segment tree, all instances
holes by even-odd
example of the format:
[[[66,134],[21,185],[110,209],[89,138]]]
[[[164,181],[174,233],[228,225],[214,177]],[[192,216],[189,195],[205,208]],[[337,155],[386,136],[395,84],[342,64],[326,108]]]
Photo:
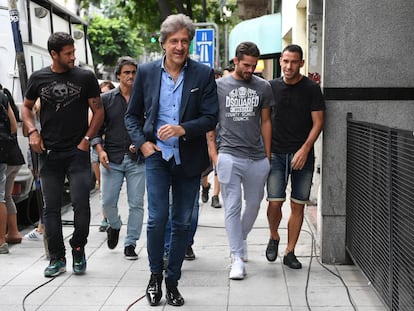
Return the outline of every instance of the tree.
[[[158,40],[159,32],[159,28],[165,16],[176,13],[182,13],[191,17],[194,22],[214,22],[219,26],[220,32],[220,39],[221,53],[224,57],[224,29],[231,29],[238,21],[236,12],[230,18],[223,18],[222,8],[225,4],[233,13],[237,8],[237,1],[235,0],[157,0],[105,0],[101,1],[97,0],[85,0],[81,2],[82,7],[86,7],[91,3],[101,8],[102,14],[109,19],[105,22],[102,18],[96,21],[96,17],[92,18],[89,28],[89,34],[95,62],[107,65],[112,64],[120,55],[116,55],[118,52],[125,56],[126,47],[132,48],[136,53],[129,56],[136,57],[144,53],[161,52]],[[226,23],[229,27],[223,27]],[[114,24],[118,27],[114,29]]]
[[[135,29],[131,29],[127,19],[123,18],[107,18],[100,16],[95,16],[91,18],[88,29],[88,34],[95,65],[100,63],[112,67],[120,56],[127,55],[136,58],[143,54],[143,48],[144,44],[142,38],[138,35],[140,31],[138,25]]]

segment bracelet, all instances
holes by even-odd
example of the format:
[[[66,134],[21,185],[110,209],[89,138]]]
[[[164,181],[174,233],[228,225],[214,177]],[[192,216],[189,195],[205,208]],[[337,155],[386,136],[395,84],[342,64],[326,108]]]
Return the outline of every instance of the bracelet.
[[[30,135],[34,133],[34,132],[38,132],[37,128],[33,128],[35,129],[30,130],[27,135],[28,135],[29,138],[30,136]]]

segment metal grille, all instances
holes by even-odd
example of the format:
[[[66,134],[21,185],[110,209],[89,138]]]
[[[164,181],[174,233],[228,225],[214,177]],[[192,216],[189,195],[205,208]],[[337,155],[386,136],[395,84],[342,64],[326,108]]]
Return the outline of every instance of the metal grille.
[[[348,117],[347,128],[347,170],[346,215],[346,249],[356,264],[360,267],[390,310],[409,311],[414,310],[414,141],[413,132],[364,122],[355,121]]]

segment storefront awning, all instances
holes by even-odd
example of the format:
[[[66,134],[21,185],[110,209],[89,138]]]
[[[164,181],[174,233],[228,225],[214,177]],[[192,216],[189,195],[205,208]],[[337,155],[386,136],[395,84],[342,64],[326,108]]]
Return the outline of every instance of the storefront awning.
[[[282,41],[281,38],[281,13],[275,13],[277,14],[266,15],[256,18],[244,21],[236,25],[230,33],[229,38],[229,61],[234,57],[236,46],[243,41],[250,41],[255,43],[259,48],[262,57],[265,58],[281,52]]]

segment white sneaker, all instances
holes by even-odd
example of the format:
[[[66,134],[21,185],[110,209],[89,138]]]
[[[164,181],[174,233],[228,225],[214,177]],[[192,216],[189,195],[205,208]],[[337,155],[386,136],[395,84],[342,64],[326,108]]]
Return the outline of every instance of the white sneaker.
[[[246,272],[245,265],[243,261],[240,257],[235,257],[229,274],[229,279],[236,280],[242,280],[246,276]]]
[[[34,229],[25,235],[24,235],[23,239],[25,240],[32,241],[43,241],[43,235],[40,231],[39,233],[36,228]]]
[[[242,259],[244,262],[248,262],[248,249],[247,240],[243,240],[243,255]]]
[[[9,252],[8,243],[4,243],[0,245],[0,254],[8,254]]]

